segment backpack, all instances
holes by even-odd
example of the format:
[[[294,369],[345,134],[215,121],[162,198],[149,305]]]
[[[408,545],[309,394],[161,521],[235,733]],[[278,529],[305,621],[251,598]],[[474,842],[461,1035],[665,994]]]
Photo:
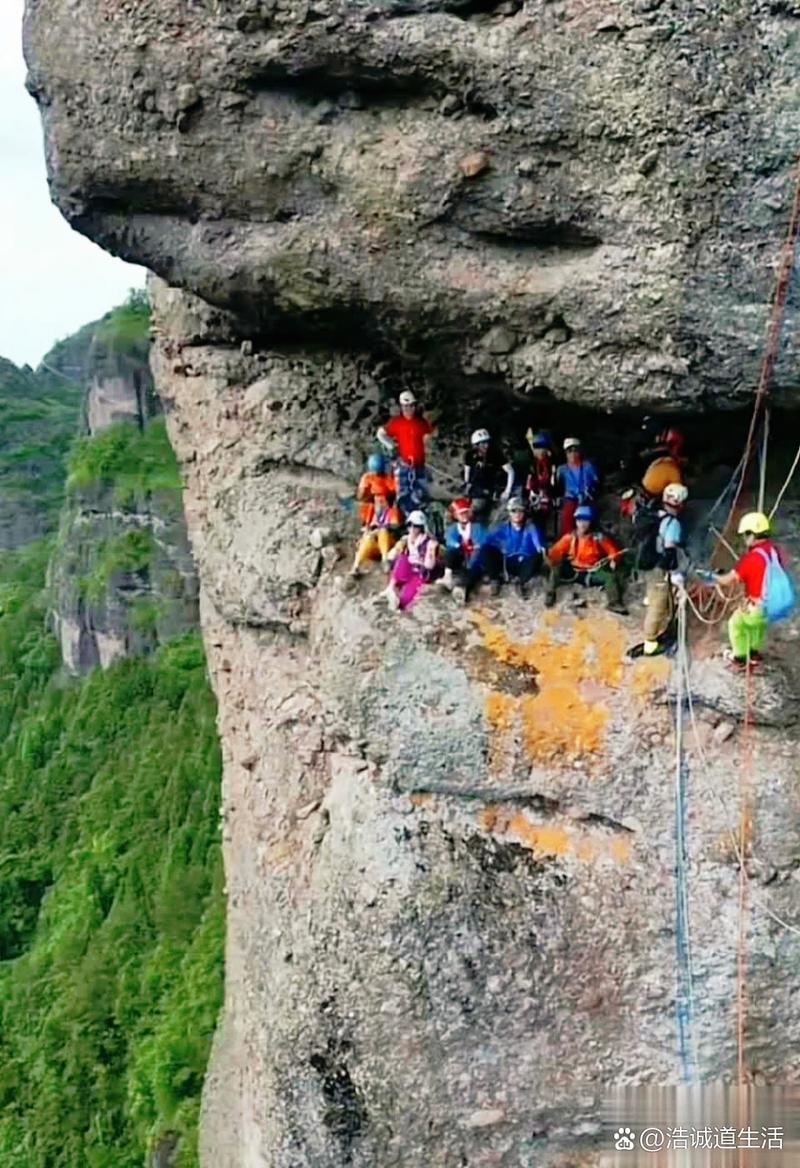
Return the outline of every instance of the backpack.
[[[429,532],[439,544],[443,544],[445,539],[447,511],[440,502],[429,502],[425,508],[425,512],[428,522]]]
[[[780,562],[774,551],[768,553],[764,548],[756,548],[766,562],[766,567],[762,599],[764,615],[769,623],[780,621],[791,615],[796,606],[796,592],[794,583]]]
[[[636,506],[633,518],[632,535],[632,545],[636,553],[635,565],[638,570],[647,571],[654,569],[658,564],[657,540],[662,516],[658,508],[641,503]]]

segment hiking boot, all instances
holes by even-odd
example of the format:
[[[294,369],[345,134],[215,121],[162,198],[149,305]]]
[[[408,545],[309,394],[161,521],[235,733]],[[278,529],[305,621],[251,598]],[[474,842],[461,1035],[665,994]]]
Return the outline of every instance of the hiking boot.
[[[396,588],[392,585],[390,585],[383,594],[386,598],[389,610],[395,612],[399,610],[400,604],[400,598]]]
[[[519,590],[520,598],[524,601],[529,600],[531,595],[531,585],[526,582],[519,584]]]
[[[546,592],[544,599],[544,603],[545,607],[550,608],[554,606],[556,602],[556,592]]]
[[[490,597],[495,598],[499,597],[501,590],[502,585],[500,580],[492,580],[490,584]]]
[[[625,616],[629,615],[629,609],[620,601],[618,602],[612,602],[607,605],[607,610],[614,613]]]
[[[746,672],[748,663],[747,658],[743,657],[735,656],[730,649],[726,649],[723,653],[723,658],[728,669],[736,673],[742,673]]]
[[[466,605],[467,597],[466,589],[463,586],[457,585],[452,588],[452,597],[455,604],[462,606]]]

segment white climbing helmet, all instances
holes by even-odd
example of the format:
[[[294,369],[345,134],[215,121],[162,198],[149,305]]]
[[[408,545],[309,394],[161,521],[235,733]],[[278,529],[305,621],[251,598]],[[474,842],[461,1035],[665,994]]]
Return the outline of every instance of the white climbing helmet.
[[[568,437],[564,439],[563,448],[566,451],[572,448],[581,448],[581,440],[576,437]]]
[[[401,406],[406,405],[412,405],[416,404],[416,398],[413,392],[409,390],[403,390],[399,396],[399,402]]]
[[[418,527],[427,530],[427,519],[424,513],[418,509],[410,513],[407,520],[407,527]]]
[[[688,490],[685,485],[678,483],[671,483],[666,486],[662,493],[662,499],[666,504],[678,507],[683,506],[686,502],[688,498]]]
[[[476,446],[485,443],[489,443],[491,439],[490,433],[485,429],[478,429],[472,433],[471,440],[471,445]]]

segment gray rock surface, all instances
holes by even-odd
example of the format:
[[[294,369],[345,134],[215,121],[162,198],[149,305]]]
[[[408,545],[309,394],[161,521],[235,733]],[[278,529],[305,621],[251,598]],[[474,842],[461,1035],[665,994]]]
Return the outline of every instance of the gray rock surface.
[[[335,347],[358,344],[402,358],[456,388],[491,379],[524,395],[547,395],[598,405],[743,403],[756,378],[773,275],[792,200],[800,57],[794,6],[769,0],[721,0],[710,8],[685,0],[630,6],[611,0],[536,0],[509,4],[396,0],[373,4],[339,0],[144,4],[29,0],[26,33],[31,88],[43,111],[54,196],[71,223],[104,245],[233,313],[239,334],[270,345],[308,336]],[[797,331],[794,306],[777,382],[780,393],[796,397]]]
[[[157,271],[154,374],[186,480],[186,517],[202,583],[202,620],[220,712],[225,768],[222,815],[229,906],[226,1003],[206,1091],[201,1147],[204,1168],[530,1168],[599,1165],[598,1101],[609,1084],[677,1081],[673,751],[670,662],[625,664],[639,621],[542,613],[541,603],[477,602],[486,624],[428,594],[407,618],[393,619],[373,603],[378,583],[346,586],[343,573],[355,525],[343,503],[389,398],[405,383],[421,386],[449,432],[475,389],[491,384],[503,403],[546,396],[604,407],[678,401],[693,409],[742,403],[757,373],[772,269],[787,218],[797,105],[797,19],[775,2],[531,3],[207,3],[28,0],[27,45],[32,87],[43,109],[54,194],[71,222],[107,247]],[[798,1081],[800,1040],[796,919],[796,712],[788,633],[779,636],[779,685],[764,679],[763,710],[778,704],[790,726],[752,730],[758,766],[750,790],[741,785],[742,730],[713,737],[735,707],[735,684],[699,654],[693,667],[699,707],[689,749],[689,877],[699,1075],[710,1080],[735,1076],[738,876],[734,839],[742,801],[753,800],[749,865],[747,1067],[753,1080]],[[797,331],[792,329],[777,387],[791,396]],[[724,695],[719,710],[703,710],[701,695]]]

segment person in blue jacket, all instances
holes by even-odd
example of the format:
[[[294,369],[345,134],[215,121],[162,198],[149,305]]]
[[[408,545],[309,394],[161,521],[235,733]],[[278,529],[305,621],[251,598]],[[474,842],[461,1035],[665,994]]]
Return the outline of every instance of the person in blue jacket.
[[[513,579],[517,582],[522,598],[527,599],[530,594],[530,580],[541,566],[545,549],[538,531],[533,523],[529,523],[525,503],[516,496],[507,503],[508,521],[494,528],[489,534],[483,546],[481,557],[484,567],[492,582],[492,595],[497,596],[505,580]]]
[[[484,570],[481,558],[481,548],[487,536],[487,530],[483,524],[475,522],[473,518],[473,506],[470,499],[463,497],[452,502],[450,510],[455,521],[447,529],[445,535],[445,570],[441,584],[451,592],[456,602],[465,603],[473,589],[481,580]]]
[[[580,439],[569,436],[563,443],[566,462],[557,468],[555,479],[556,492],[561,498],[561,511],[560,536],[568,535],[573,532],[575,510],[582,505],[590,505],[595,501],[599,486],[599,474],[594,464],[583,455]]]

